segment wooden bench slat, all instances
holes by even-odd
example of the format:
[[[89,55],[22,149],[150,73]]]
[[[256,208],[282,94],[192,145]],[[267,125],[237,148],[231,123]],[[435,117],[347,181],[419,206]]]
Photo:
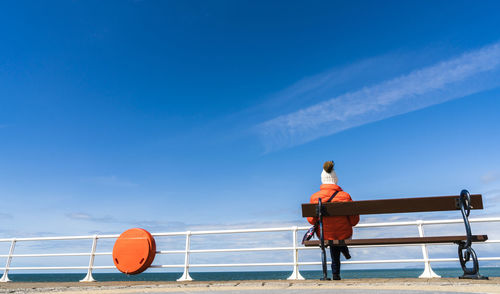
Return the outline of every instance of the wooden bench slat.
[[[374,214],[402,213],[459,210],[457,206],[457,202],[460,196],[439,196],[435,197],[402,198],[396,199],[370,200],[346,202],[333,202],[324,204],[325,210],[325,216],[355,215]],[[302,217],[317,217],[317,204],[302,204]],[[471,196],[471,203],[472,209],[483,209],[482,194],[475,194]]]
[[[455,243],[467,240],[467,236],[463,235],[464,236],[443,236],[421,237],[390,238],[361,239],[341,240],[335,240],[331,241],[335,247],[335,245],[341,246],[344,245],[381,245],[404,244],[413,244],[436,243]],[[487,235],[472,235],[472,242],[483,242],[489,239]],[[320,240],[311,240],[303,242],[306,247],[316,246],[320,245]],[[325,246],[329,246],[329,241],[325,239]]]

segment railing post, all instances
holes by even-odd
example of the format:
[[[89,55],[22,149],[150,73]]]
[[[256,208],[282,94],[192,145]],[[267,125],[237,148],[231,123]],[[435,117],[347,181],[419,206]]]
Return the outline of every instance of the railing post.
[[[186,238],[185,257],[185,262],[183,275],[178,279],[176,280],[179,281],[191,281],[193,280],[189,274],[189,259],[190,245],[190,241],[191,231],[187,231],[186,234]]]
[[[304,277],[302,277],[299,271],[298,262],[298,255],[297,238],[297,234],[298,228],[299,227],[295,226],[292,228],[293,236],[293,252],[294,266],[292,274],[288,277],[288,280],[304,280]]]
[[[7,258],[4,273],[2,277],[0,278],[0,282],[9,282],[11,281],[8,277],[9,268],[10,266],[14,251],[15,247],[16,241],[15,239],[12,239],[8,257]]]
[[[95,257],[96,247],[98,236],[96,235],[94,235],[93,239],[91,252],[90,257],[88,270],[87,275],[79,282],[94,282],[97,281],[93,278],[92,273],[94,262]]]
[[[424,269],[423,273],[418,277],[421,278],[441,278],[441,276],[437,275],[432,269],[430,263],[427,247],[424,243],[421,245],[424,262]],[[420,237],[424,237],[423,221],[418,219],[417,223],[419,234]]]

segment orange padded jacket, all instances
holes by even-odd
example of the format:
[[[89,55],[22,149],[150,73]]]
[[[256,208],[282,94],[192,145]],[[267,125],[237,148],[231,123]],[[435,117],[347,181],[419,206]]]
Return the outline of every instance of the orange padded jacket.
[[[352,235],[352,227],[356,225],[359,221],[359,215],[353,215],[349,216],[333,216],[323,217],[324,234],[325,240],[342,240],[350,238]],[[339,191],[335,197],[333,198],[331,202],[345,202],[352,201],[350,195],[342,190],[342,188],[334,184],[322,184],[319,191],[311,196],[310,203],[317,204],[320,197],[323,203],[327,202],[330,197],[337,191]],[[309,223],[314,225],[317,221],[317,218],[309,217],[307,219]],[[317,236],[320,236],[320,230],[318,225]]]

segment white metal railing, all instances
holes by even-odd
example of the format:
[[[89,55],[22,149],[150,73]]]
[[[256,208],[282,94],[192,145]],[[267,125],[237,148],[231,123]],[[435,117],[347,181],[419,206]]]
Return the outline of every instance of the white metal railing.
[[[295,226],[290,227],[255,229],[196,231],[161,233],[153,233],[153,237],[178,236],[185,236],[185,250],[159,250],[156,254],[184,254],[184,264],[151,265],[150,268],[183,268],[183,274],[177,281],[191,281],[192,279],[189,273],[190,268],[228,267],[275,266],[293,266],[293,271],[288,280],[300,280],[304,279],[299,271],[299,266],[314,265],[320,265],[322,262],[299,262],[299,252],[305,250],[317,250],[317,248],[298,246],[297,231],[307,230],[310,226]],[[4,272],[0,282],[9,282],[8,272],[12,270],[69,270],[80,269],[87,270],[87,274],[80,282],[88,282],[95,281],[92,275],[94,269],[114,269],[114,265],[106,266],[98,266],[94,265],[95,256],[112,255],[112,252],[96,252],[98,239],[117,239],[119,234],[111,235],[72,236],[62,237],[16,238],[0,239],[0,242],[11,242],[8,255],[0,255],[6,259],[5,267],[1,268]],[[221,249],[202,249],[194,250],[190,248],[191,237],[197,235],[237,234],[244,233],[283,232],[292,232],[292,246],[279,247],[243,248]],[[257,263],[198,264],[190,264],[190,254],[195,253],[247,252],[257,252],[260,251],[293,251],[293,260],[289,262]],[[34,254],[14,254],[16,244],[20,242],[43,241],[54,241],[57,240],[92,240],[91,252],[85,253],[56,253]],[[403,244],[401,245],[375,245],[351,246],[355,247],[389,247],[412,246],[421,246],[422,252],[422,259],[359,260],[353,261],[342,261],[343,264],[404,263],[424,263],[424,272],[418,277],[425,278],[441,277],[433,272],[430,262],[451,262],[458,261],[458,258],[429,258],[427,244]],[[62,256],[89,256],[88,266],[49,266],[39,267],[35,266],[19,267],[11,267],[12,258],[41,257],[60,257]],[[423,220],[400,222],[391,222],[364,224],[358,224],[356,228],[402,226],[417,226],[420,237],[424,237],[424,225],[431,225],[463,223],[462,218],[452,220]],[[500,217],[484,218],[468,219],[472,223],[485,222],[500,222]],[[500,261],[500,257],[481,257],[479,261]],[[489,240],[483,243],[500,243],[500,240]]]

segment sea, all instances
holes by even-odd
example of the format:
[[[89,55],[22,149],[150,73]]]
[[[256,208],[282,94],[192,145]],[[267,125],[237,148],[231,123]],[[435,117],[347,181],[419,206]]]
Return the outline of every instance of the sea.
[[[291,275],[291,271],[246,271],[244,272],[190,272],[190,276],[197,281],[220,281],[243,280],[285,280]],[[417,278],[423,271],[422,267],[418,269],[390,269],[348,270],[342,270],[341,275],[343,279],[380,278]],[[135,275],[127,275],[120,273],[93,273],[94,280],[99,281],[175,281],[181,277],[182,273],[146,273]],[[14,282],[75,282],[81,280],[85,275],[85,273],[52,273],[30,274],[21,274],[9,273],[9,278]],[[454,268],[433,268],[434,272],[443,277],[460,277],[463,273],[460,269]],[[500,277],[500,267],[481,267],[480,274],[484,276],[495,277]],[[322,275],[322,271],[300,271],[301,275],[306,279],[319,279]]]

